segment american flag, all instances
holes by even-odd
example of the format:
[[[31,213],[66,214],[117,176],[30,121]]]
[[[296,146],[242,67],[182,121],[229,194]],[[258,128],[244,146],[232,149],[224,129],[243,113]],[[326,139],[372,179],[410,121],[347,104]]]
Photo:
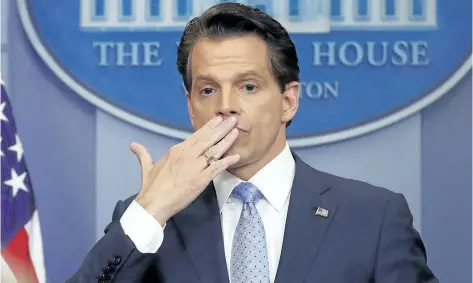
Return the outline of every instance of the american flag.
[[[0,76],[1,86],[0,112],[1,128],[1,181],[1,243],[2,247],[1,256],[1,282],[42,283],[46,281],[41,232],[38,214],[29,174],[26,166],[23,148],[20,138],[17,132],[12,110],[4,84]]]

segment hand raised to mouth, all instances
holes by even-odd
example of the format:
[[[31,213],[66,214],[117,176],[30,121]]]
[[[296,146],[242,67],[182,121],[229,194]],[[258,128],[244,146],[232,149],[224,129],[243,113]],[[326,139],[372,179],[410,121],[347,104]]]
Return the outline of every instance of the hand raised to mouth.
[[[220,115],[211,120],[187,139],[169,149],[166,155],[155,164],[146,148],[142,145],[134,143],[129,147],[137,157],[140,163],[142,171],[142,186],[135,200],[152,215],[162,226],[170,218],[182,210],[198,197],[206,187],[218,174],[239,161],[240,155],[231,155],[220,159],[235,142],[240,132],[236,128],[237,120],[234,116],[224,120]]]

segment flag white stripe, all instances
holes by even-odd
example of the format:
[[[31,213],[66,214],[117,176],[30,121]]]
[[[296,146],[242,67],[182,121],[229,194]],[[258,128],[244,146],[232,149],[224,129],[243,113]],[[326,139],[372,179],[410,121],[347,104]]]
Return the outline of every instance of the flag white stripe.
[[[25,229],[28,235],[29,247],[30,255],[39,283],[46,283],[46,274],[44,262],[44,258],[42,242],[42,238],[40,226],[39,216],[37,210],[35,210],[29,222],[25,225]]]

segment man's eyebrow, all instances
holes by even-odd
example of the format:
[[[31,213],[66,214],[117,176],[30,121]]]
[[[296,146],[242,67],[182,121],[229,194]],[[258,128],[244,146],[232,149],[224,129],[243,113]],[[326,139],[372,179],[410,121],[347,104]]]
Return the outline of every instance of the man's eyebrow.
[[[209,74],[205,74],[207,75],[199,75],[195,77],[196,82],[197,81],[199,80],[206,81],[210,81],[215,82],[216,80],[216,79],[213,75]]]
[[[238,79],[242,79],[248,77],[254,77],[262,79],[265,79],[261,75],[254,71],[247,71],[239,73],[238,73],[234,75],[234,78]]]

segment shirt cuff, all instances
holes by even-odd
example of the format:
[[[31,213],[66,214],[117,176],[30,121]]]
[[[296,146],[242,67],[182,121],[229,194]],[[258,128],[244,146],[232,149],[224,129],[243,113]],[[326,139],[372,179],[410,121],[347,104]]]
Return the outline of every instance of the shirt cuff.
[[[121,225],[125,233],[132,241],[139,252],[144,253],[156,253],[163,241],[164,235],[164,229],[156,219],[150,214],[137,202],[134,199],[133,201],[126,210],[120,220]]]

